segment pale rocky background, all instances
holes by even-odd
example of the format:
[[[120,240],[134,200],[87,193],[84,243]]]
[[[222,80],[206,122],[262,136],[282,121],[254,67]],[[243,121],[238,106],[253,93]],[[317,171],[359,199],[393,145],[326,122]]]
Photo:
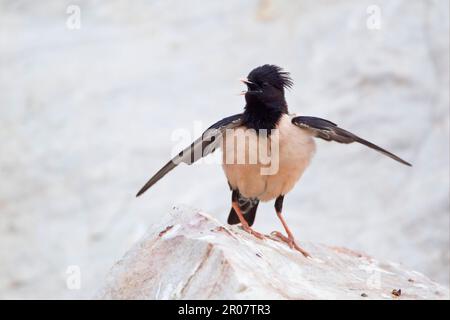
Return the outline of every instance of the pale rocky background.
[[[197,120],[203,129],[218,119],[242,111],[243,98],[236,94],[244,88],[237,80],[256,66],[266,63],[278,64],[291,72],[296,85],[286,96],[292,112],[326,118],[390,150],[414,164],[408,168],[359,145],[339,145],[319,141],[316,157],[301,181],[285,199],[285,217],[300,240],[360,250],[378,259],[393,261],[420,272],[448,287],[449,279],[449,2],[445,0],[427,1],[375,1],[380,9],[381,29],[367,28],[369,1],[80,1],[2,1],[0,5],[0,214],[0,298],[90,298],[98,290],[111,266],[153,225],[162,219],[176,203],[202,209],[225,223],[230,205],[230,193],[219,165],[180,166],[141,198],[133,198],[138,189],[168,158],[178,142],[171,139],[175,129],[194,130]],[[260,205],[255,227],[264,232],[281,229],[271,204]],[[66,9],[70,3],[81,8],[81,29],[68,30]],[[71,291],[67,286],[67,268],[74,265],[81,269],[81,289]]]
[[[305,258],[300,252],[291,249],[277,238],[268,235],[261,241],[238,227],[225,225],[204,212],[184,207],[175,207],[170,216],[162,223],[156,225],[115,264],[95,298],[100,299],[300,299],[385,299],[389,300],[408,299],[449,299],[449,289],[432,281],[422,274],[394,262],[380,261],[369,256],[345,248],[307,242],[298,243],[311,255]]]

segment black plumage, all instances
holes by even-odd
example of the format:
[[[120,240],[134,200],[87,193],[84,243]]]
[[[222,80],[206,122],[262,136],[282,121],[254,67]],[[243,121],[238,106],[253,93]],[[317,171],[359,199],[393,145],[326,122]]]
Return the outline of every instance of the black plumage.
[[[411,164],[402,159],[390,152],[366,140],[361,138],[354,134],[348,131],[338,127],[335,123],[327,120],[315,117],[299,116],[292,119],[292,123],[304,129],[309,130],[317,137],[323,139],[327,141],[334,141],[340,143],[348,144],[353,142],[357,142],[362,144],[383,154],[399,162],[408,166],[411,166]]]

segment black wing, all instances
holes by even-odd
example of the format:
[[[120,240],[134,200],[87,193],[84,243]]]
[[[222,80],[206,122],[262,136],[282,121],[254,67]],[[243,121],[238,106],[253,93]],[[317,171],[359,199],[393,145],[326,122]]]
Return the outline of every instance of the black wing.
[[[372,143],[357,136],[350,132],[338,127],[336,124],[327,120],[315,117],[299,116],[292,119],[292,123],[297,126],[304,129],[311,131],[313,135],[319,138],[329,141],[336,141],[336,142],[348,144],[353,142],[357,142],[369,147],[399,162],[408,166],[411,166],[411,164],[402,159],[390,152]]]
[[[214,151],[220,145],[222,136],[226,129],[234,128],[242,124],[242,114],[238,114],[223,119],[215,123],[204,132],[201,137],[196,140],[188,147],[182,151],[175,157],[172,159],[153,176],[141,189],[137,194],[137,197],[141,195],[180,163],[183,162],[190,165],[199,159],[206,156]]]

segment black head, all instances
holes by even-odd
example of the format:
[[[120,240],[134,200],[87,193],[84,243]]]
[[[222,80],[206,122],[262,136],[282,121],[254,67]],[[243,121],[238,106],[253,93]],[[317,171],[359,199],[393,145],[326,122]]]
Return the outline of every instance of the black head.
[[[284,93],[286,88],[292,87],[293,83],[288,73],[278,66],[265,64],[252,70],[247,77],[247,79],[241,80],[246,84],[248,89],[245,93],[246,105],[244,114],[246,115],[248,126],[257,129],[273,129],[277,123],[282,114],[288,113],[287,105]]]
[[[288,72],[284,72],[282,68],[275,65],[270,65],[266,64],[266,65],[261,66],[254,69],[250,72],[247,78],[248,79],[248,83],[249,92],[261,92],[263,93],[273,88],[274,89],[284,94],[284,88],[292,88],[293,82]]]

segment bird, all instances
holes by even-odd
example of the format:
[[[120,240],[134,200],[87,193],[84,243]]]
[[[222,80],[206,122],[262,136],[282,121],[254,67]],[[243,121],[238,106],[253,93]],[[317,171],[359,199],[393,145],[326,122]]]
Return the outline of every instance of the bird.
[[[262,240],[267,237],[252,228],[259,203],[275,200],[274,205],[275,211],[287,235],[277,231],[271,234],[308,258],[310,254],[298,245],[283,215],[283,202],[285,197],[295,186],[310,163],[316,150],[315,138],[346,144],[356,142],[375,150],[407,166],[411,164],[392,153],[340,127],[331,121],[316,117],[293,114],[289,112],[284,92],[294,86],[290,73],[276,65],[266,64],[255,68],[241,82],[248,88],[241,93],[245,98],[245,105],[242,113],[229,116],[213,124],[196,140],[173,158],[151,177],[135,196],[141,195],[182,162],[189,165],[219,149],[222,149],[222,165],[231,193],[231,208],[227,221],[229,225],[240,224],[243,230]],[[261,150],[277,161],[274,172],[269,172],[272,164],[262,157],[253,158]],[[240,145],[235,141],[243,141]]]

